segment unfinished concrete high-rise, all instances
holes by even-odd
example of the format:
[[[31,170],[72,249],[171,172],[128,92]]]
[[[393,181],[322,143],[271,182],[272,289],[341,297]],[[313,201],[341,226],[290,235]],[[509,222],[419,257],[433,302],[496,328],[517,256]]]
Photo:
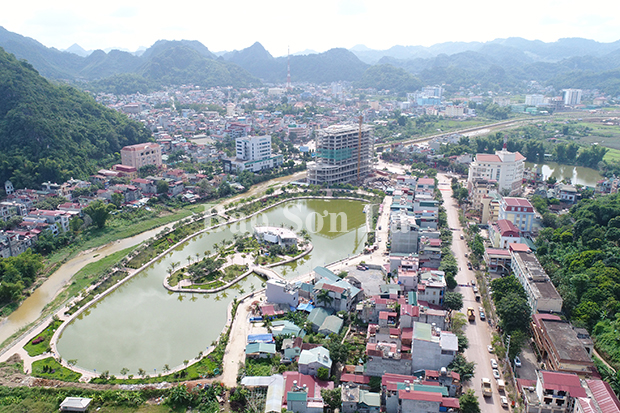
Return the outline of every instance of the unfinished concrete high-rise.
[[[360,183],[370,174],[372,167],[373,146],[372,128],[367,125],[333,125],[318,131],[316,141],[316,161],[308,165],[308,183],[315,184]]]

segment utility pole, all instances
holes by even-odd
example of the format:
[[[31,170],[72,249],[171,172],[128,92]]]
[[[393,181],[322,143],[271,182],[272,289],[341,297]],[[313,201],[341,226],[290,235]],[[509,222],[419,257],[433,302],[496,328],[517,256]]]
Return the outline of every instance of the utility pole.
[[[511,335],[507,335],[506,354],[506,358],[509,364],[510,364],[509,351],[510,347]]]

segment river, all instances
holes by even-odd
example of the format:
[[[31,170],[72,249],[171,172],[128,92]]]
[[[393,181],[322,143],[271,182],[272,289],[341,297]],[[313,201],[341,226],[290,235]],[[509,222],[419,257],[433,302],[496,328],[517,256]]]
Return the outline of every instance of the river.
[[[543,164],[537,164],[526,162],[525,165],[526,168],[541,168],[543,179],[546,180],[550,177],[556,178],[558,182],[564,179],[569,180],[575,185],[582,185],[594,188],[599,180],[603,179],[599,172],[595,169],[579,166],[559,164],[554,162],[547,162]]]
[[[112,374],[119,374],[123,367],[135,375],[140,367],[149,374],[160,372],[164,365],[177,366],[195,357],[217,339],[226,322],[226,309],[229,302],[238,294],[261,288],[262,280],[252,275],[237,285],[217,294],[172,293],[163,288],[162,283],[170,262],[185,262],[188,257],[209,250],[214,251],[214,245],[225,239],[231,239],[234,233],[244,233],[251,230],[254,225],[292,226],[297,231],[303,228],[309,231],[314,250],[299,262],[273,268],[289,279],[308,272],[315,267],[358,253],[363,249],[366,238],[365,217],[363,211],[364,203],[358,201],[313,199],[309,200],[293,200],[271,209],[251,221],[247,220],[219,231],[202,234],[185,243],[93,306],[65,329],[57,345],[58,351],[65,360],[76,359],[79,367],[99,371],[107,370]]]

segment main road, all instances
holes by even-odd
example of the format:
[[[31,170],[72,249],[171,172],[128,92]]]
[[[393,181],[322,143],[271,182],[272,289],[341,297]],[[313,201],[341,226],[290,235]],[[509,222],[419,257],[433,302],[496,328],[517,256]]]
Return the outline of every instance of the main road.
[[[467,259],[464,254],[469,253],[465,240],[460,238],[464,233],[458,217],[459,208],[452,196],[451,183],[451,178],[444,174],[438,174],[437,178],[443,201],[443,205],[447,213],[448,226],[453,229],[453,235],[452,250],[455,256],[459,269],[456,279],[459,285],[455,290],[463,295],[463,312],[466,312],[467,307],[474,307],[476,315],[476,320],[467,324],[464,329],[469,342],[469,347],[465,351],[466,360],[476,362],[475,376],[466,386],[474,389],[480,403],[481,413],[494,413],[502,411],[496,380],[492,377],[492,370],[490,362],[491,358],[497,358],[494,354],[489,353],[488,347],[491,343],[492,330],[487,322],[480,320],[478,307],[482,304],[475,301],[475,295],[470,285],[475,279],[475,273],[467,269]],[[481,381],[483,377],[491,379],[493,393],[492,397],[483,397],[481,389]]]

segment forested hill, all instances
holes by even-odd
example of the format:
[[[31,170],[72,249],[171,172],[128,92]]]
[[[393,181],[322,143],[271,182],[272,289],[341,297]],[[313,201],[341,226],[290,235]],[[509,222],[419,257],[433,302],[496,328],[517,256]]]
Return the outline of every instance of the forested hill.
[[[10,179],[16,187],[35,187],[45,181],[60,182],[71,177],[78,178],[85,177],[95,172],[97,167],[113,161],[115,155],[123,146],[148,141],[151,134],[140,124],[130,120],[125,116],[99,104],[90,96],[72,87],[56,85],[43,78],[28,62],[20,61],[0,47],[0,182]]]
[[[252,85],[260,85],[260,81],[238,65],[218,59],[200,42],[187,40],[173,41],[161,40],[156,42],[140,56],[123,51],[113,50],[108,53],[98,49],[86,57],[46,47],[35,40],[9,31],[0,26],[0,46],[20,59],[24,59],[33,65],[44,77],[66,81],[78,81],[84,86],[84,81],[96,83],[87,83],[89,90],[113,91],[123,93],[145,93],[165,86],[189,83],[205,87],[218,86],[248,87]]]

